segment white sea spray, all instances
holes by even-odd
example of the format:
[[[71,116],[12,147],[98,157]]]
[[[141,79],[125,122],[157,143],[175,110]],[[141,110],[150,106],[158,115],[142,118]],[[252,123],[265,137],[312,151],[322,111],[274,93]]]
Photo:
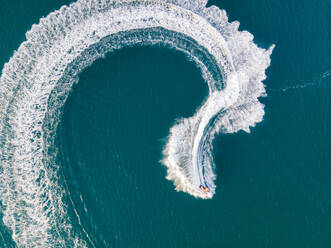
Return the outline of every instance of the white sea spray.
[[[252,35],[245,31],[238,31],[239,22],[229,23],[225,11],[213,6],[206,8],[205,0],[134,0],[113,1],[109,0],[81,0],[53,12],[43,19],[26,34],[26,39],[4,67],[0,80],[0,154],[1,158],[0,183],[0,199],[3,206],[3,222],[12,232],[12,237],[19,247],[82,247],[94,244],[82,227],[82,232],[74,232],[67,214],[67,206],[62,199],[66,191],[58,181],[58,166],[53,158],[56,151],[51,151],[62,107],[74,83],[78,83],[79,73],[99,58],[112,51],[126,46],[149,45],[158,44],[184,52],[201,70],[202,75],[209,87],[209,96],[192,117],[180,120],[171,127],[162,162],[167,168],[167,179],[172,180],[177,190],[186,192],[198,198],[210,198],[214,195],[216,187],[214,183],[215,177],[212,150],[212,141],[216,132],[232,133],[241,130],[247,131],[263,119],[264,109],[258,98],[266,94],[263,83],[266,68],[270,65],[270,55],[274,46],[267,50],[259,48],[254,44]],[[209,195],[201,191],[200,184],[210,187]]]

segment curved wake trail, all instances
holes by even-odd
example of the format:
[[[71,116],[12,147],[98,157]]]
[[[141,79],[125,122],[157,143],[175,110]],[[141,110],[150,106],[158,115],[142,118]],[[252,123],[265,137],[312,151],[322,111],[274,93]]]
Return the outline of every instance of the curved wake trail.
[[[64,186],[59,183],[58,167],[55,160],[58,151],[54,147],[54,139],[62,108],[69,94],[73,84],[78,83],[78,75],[82,70],[107,53],[126,46],[149,45],[159,44],[184,52],[201,70],[202,75],[209,87],[209,96],[194,116],[178,121],[170,130],[168,141],[164,149],[163,163],[167,168],[167,179],[172,180],[177,190],[183,191],[200,198],[211,198],[215,192],[215,178],[212,151],[212,141],[216,132],[230,133],[242,130],[249,132],[249,128],[262,121],[264,113],[263,106],[257,99],[266,93],[262,82],[265,78],[265,70],[270,64],[270,56],[273,46],[268,50],[258,48],[253,42],[253,36],[245,31],[238,31],[239,22],[229,23],[225,12],[214,6],[206,8],[206,0],[123,0],[79,0],[69,6],[65,6],[43,18],[27,32],[26,39],[4,67],[0,80],[0,154],[1,158],[0,183],[0,199],[3,206],[3,222],[12,232],[12,237],[18,246],[45,247],[85,247],[93,244],[85,231],[74,231],[66,213],[67,207],[63,200],[65,195]],[[201,192],[200,185],[210,187],[210,193]]]

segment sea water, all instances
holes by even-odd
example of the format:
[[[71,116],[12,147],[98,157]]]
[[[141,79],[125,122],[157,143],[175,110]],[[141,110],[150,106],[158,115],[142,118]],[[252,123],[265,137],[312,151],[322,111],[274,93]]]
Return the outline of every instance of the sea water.
[[[109,52],[79,73],[79,78],[64,77],[47,100],[47,115],[43,119],[44,147],[41,160],[36,160],[38,154],[25,155],[16,148],[6,145],[16,127],[17,119],[9,117],[19,108],[12,109],[6,122],[11,131],[1,140],[5,156],[1,159],[1,209],[0,242],[3,247],[65,247],[76,246],[101,247],[328,247],[331,243],[329,230],[331,226],[330,177],[330,132],[327,127],[330,122],[330,34],[329,29],[331,5],[328,1],[301,2],[274,1],[245,3],[238,1],[213,1],[209,3],[227,11],[230,21],[240,20],[240,30],[247,30],[254,35],[254,41],[259,47],[269,49],[275,43],[271,64],[264,81],[266,92],[259,91],[259,102],[265,105],[264,111],[234,112],[241,124],[250,118],[261,123],[232,134],[237,118],[229,125],[223,125],[214,139],[203,133],[201,154],[210,161],[210,170],[203,179],[212,186],[214,197],[210,200],[194,199],[199,196],[190,185],[194,185],[196,171],[192,175],[190,159],[186,170],[188,181],[178,181],[164,165],[169,154],[164,152],[171,139],[170,127],[184,123],[202,109],[212,94],[209,82],[217,80],[217,70],[207,68],[213,75],[200,74],[205,71],[189,54],[158,44],[143,44]],[[7,62],[24,39],[25,32],[42,17],[68,3],[31,1],[17,4],[6,2],[0,7],[1,16],[1,64]],[[32,128],[33,137],[29,137],[31,144],[42,135]],[[13,106],[27,96],[23,95],[8,103]],[[24,144],[19,138],[10,144],[19,147]],[[191,47],[196,45],[188,41],[182,47]],[[27,117],[17,123],[26,123],[31,120]],[[250,70],[259,64],[257,59]],[[46,170],[37,171],[47,164]],[[174,187],[187,193],[174,191]],[[39,111],[42,106],[33,106]],[[213,133],[212,126],[206,129]],[[31,207],[41,205],[42,209]],[[33,166],[27,167],[31,160]]]

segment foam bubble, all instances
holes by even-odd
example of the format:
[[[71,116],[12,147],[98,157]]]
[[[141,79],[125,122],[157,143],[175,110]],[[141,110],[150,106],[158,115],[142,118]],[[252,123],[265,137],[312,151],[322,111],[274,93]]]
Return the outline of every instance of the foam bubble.
[[[78,82],[78,74],[97,59],[114,50],[127,46],[160,44],[183,52],[196,63],[209,87],[209,97],[192,117],[178,121],[170,130],[168,141],[163,151],[164,157],[162,161],[167,168],[167,179],[172,180],[177,190],[183,191],[200,198],[211,198],[215,192],[215,177],[212,150],[212,141],[215,134],[220,131],[230,133],[242,130],[247,131],[264,117],[263,105],[257,99],[266,93],[262,82],[265,78],[265,71],[270,63],[270,57],[273,47],[268,50],[258,48],[253,42],[253,36],[245,31],[238,31],[239,22],[229,23],[225,12],[214,6],[205,8],[206,0],[153,0],[149,1],[131,0],[120,1],[104,0],[79,0],[69,6],[65,6],[43,18],[27,32],[26,39],[4,67],[0,80],[0,153],[1,157],[0,184],[0,198],[4,207],[3,222],[12,232],[12,237],[18,246],[49,247],[56,245],[67,247],[80,247],[93,246],[93,242],[82,226],[80,231],[72,228],[70,220],[67,215],[67,206],[62,199],[65,193],[64,186],[59,183],[58,166],[55,159],[57,151],[54,147],[54,139],[62,108],[73,85]],[[209,195],[201,191],[200,184],[210,187]]]

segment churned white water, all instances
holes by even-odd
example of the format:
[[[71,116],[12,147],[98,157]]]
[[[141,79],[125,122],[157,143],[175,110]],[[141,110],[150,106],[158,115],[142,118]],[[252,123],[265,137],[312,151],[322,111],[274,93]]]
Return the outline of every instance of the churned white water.
[[[254,44],[252,35],[245,31],[238,31],[239,22],[228,22],[226,12],[214,6],[207,8],[205,0],[125,0],[121,1],[103,0],[79,0],[69,6],[65,6],[43,18],[27,32],[26,38],[3,69],[0,80],[0,151],[1,159],[0,182],[0,198],[4,207],[3,222],[12,232],[13,239],[19,247],[41,247],[70,246],[83,247],[91,243],[86,232],[74,233],[69,219],[66,214],[67,206],[62,200],[65,191],[58,181],[58,166],[49,151],[49,147],[53,146],[55,133],[59,119],[59,114],[73,84],[78,83],[78,76],[81,71],[106,53],[127,46],[161,44],[184,52],[201,70],[202,75],[209,87],[209,96],[192,117],[180,120],[170,129],[168,140],[163,152],[164,156],[162,162],[167,168],[167,179],[173,181],[176,190],[186,192],[198,198],[212,198],[216,190],[212,146],[212,140],[216,132],[232,133],[241,130],[249,132],[249,128],[263,120],[264,107],[257,98],[266,94],[262,81],[266,78],[265,71],[270,64],[270,57],[273,47],[267,50],[259,48]],[[199,188],[200,184],[209,187],[211,192],[206,194]]]

